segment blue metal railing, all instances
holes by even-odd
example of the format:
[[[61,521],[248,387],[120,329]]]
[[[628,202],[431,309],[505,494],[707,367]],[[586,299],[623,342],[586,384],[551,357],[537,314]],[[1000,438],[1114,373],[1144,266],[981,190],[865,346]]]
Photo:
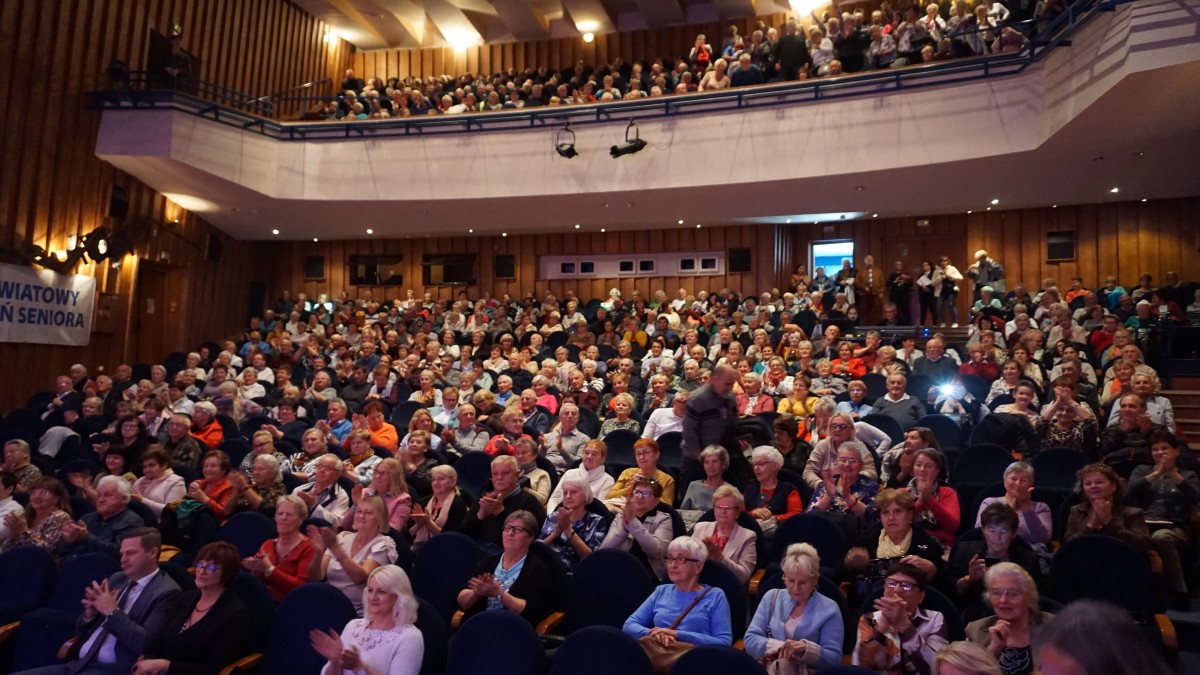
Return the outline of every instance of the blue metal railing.
[[[269,118],[275,107],[269,97],[257,97],[205,82],[196,95],[167,90],[130,90],[88,92],[91,109],[174,109],[282,140],[327,140],[364,137],[377,138],[403,136],[546,128],[567,123],[577,125],[635,120],[775,106],[937,86],[1019,74],[1068,41],[1077,30],[1098,13],[1111,10],[1133,0],[1076,0],[1054,19],[1036,26],[1035,34],[1021,51],[859,73],[833,78],[822,78],[682,95],[569,106],[528,108],[487,112],[364,120],[305,122],[280,122]]]

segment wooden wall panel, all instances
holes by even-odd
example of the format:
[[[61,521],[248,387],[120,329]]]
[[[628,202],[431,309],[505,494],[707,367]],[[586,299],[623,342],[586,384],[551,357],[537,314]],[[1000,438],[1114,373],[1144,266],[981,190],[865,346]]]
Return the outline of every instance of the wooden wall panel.
[[[246,319],[248,283],[254,278],[258,244],[240,244],[93,155],[101,115],[85,110],[84,92],[104,86],[109,59],[123,59],[135,70],[145,69],[150,30],[167,33],[175,22],[183,27],[185,48],[202,60],[199,77],[234,89],[265,94],[321,77],[340,79],[352,56],[352,46],[342,41],[327,45],[322,39],[328,27],[285,0],[74,0],[67,2],[0,0],[0,94],[10,100],[20,92],[38,91],[39,105],[0,106],[0,233],[0,245],[14,248],[26,240],[50,249],[64,249],[68,237],[82,235],[102,225],[121,226],[106,217],[112,186],[124,187],[130,199],[129,220],[150,218],[166,224],[117,270],[106,265],[82,265],[75,271],[96,277],[99,292],[119,294],[112,334],[94,334],[90,345],[80,348],[4,343],[6,387],[0,390],[0,411],[23,403],[30,393],[45,388],[73,362],[85,363],[93,373],[139,356],[132,351],[137,342],[132,320],[138,270],[142,264],[167,269],[175,311],[163,318],[174,349],[191,348],[200,338],[231,333]],[[209,234],[222,240],[224,254],[219,262],[204,261]],[[147,354],[146,359],[160,359],[163,354]]]

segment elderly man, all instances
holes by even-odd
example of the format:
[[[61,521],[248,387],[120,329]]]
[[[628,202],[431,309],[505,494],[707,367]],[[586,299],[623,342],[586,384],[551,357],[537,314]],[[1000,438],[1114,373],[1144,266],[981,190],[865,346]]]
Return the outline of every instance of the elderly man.
[[[102,581],[84,589],[83,612],[76,624],[76,641],[81,645],[77,659],[71,662],[25,671],[25,675],[92,675],[133,672],[134,666],[150,644],[164,637],[165,624],[176,610],[175,600],[181,590],[173,579],[157,567],[162,542],[159,532],[150,527],[138,527],[123,534],[118,544],[121,571]]]
[[[935,384],[947,384],[958,376],[959,364],[945,353],[946,342],[942,337],[933,337],[926,342],[924,356],[917,359],[913,366],[913,374],[923,375],[931,378]]]
[[[4,469],[14,474],[17,479],[17,485],[15,491],[21,493],[27,493],[34,482],[42,477],[41,471],[37,467],[30,463],[30,456],[31,450],[29,445],[25,440],[15,439],[4,443]]]
[[[737,419],[736,400],[732,392],[738,372],[731,367],[722,363],[715,368],[708,383],[691,395],[687,402],[686,418],[682,426],[682,446],[683,458],[680,470],[682,476],[694,469],[702,468],[698,454],[709,445],[721,445]]]
[[[311,481],[296,488],[292,494],[304,501],[308,508],[308,517],[322,519],[332,523],[340,523],[350,508],[350,495],[337,481],[342,472],[343,464],[339,457],[332,453],[326,453],[319,458]]]
[[[584,444],[591,439],[577,428],[580,417],[579,407],[575,403],[567,402],[561,406],[559,413],[560,426],[557,430],[545,434],[539,439],[546,458],[553,463],[560,473],[564,471],[568,465],[580,458],[580,451]]]
[[[142,518],[128,509],[132,493],[132,485],[122,477],[109,475],[101,478],[96,491],[96,511],[86,514],[78,521],[69,522],[64,525],[61,539],[56,545],[54,551],[58,557],[93,552],[105,553],[119,559],[121,555],[121,542],[128,533],[145,525]]]
[[[690,392],[676,392],[670,406],[657,409],[652,412],[647,420],[642,433],[642,438],[649,438],[657,441],[663,434],[677,431],[682,433],[687,415]]]
[[[458,429],[445,428],[441,434],[443,451],[461,456],[473,451],[484,451],[492,435],[485,425],[476,425],[477,411],[474,405],[468,403],[464,403],[459,406],[457,414]]]
[[[476,540],[487,550],[498,553],[501,542],[501,535],[505,520],[510,513],[524,509],[534,515],[540,528],[545,519],[545,513],[539,500],[530,491],[522,489],[518,483],[519,471],[517,460],[508,454],[494,457],[491,463],[491,484],[481,497],[477,506],[466,515],[460,527],[460,531]]]
[[[323,433],[328,444],[341,445],[353,429],[353,423],[349,418],[347,404],[341,398],[332,398],[327,405],[327,420],[317,420],[315,427]]]
[[[525,389],[521,394],[519,401],[517,405],[523,416],[523,427],[535,430],[541,435],[549,431],[552,422],[551,416],[544,410],[539,409],[537,403],[537,395],[533,389]]]
[[[224,432],[217,418],[217,408],[212,402],[203,401],[195,404],[193,412],[191,435],[210,450],[216,450],[224,439]]]
[[[166,439],[163,445],[171,459],[171,463],[179,463],[199,470],[201,457],[208,449],[202,447],[200,442],[188,432],[192,424],[192,420],[187,414],[177,413],[172,415],[165,426],[166,430]]]
[[[1131,379],[1131,392],[1141,398],[1147,416],[1153,424],[1162,426],[1174,434],[1178,434],[1171,401],[1157,393],[1158,389],[1154,381],[1150,376],[1143,373],[1135,373]],[[1120,418],[1118,414],[1120,401],[1109,414],[1107,426],[1111,427],[1117,424]]]
[[[71,377],[67,375],[60,375],[55,380],[55,395],[47,405],[41,417],[47,427],[54,426],[61,426],[63,422],[64,411],[71,409],[78,410],[85,396],[74,389]]]
[[[989,286],[999,295],[1003,296],[1005,292],[1005,272],[1003,266],[990,257],[986,250],[980,249],[975,252],[975,261],[966,271],[967,276],[973,280],[974,299],[978,301],[981,297],[982,287]]]

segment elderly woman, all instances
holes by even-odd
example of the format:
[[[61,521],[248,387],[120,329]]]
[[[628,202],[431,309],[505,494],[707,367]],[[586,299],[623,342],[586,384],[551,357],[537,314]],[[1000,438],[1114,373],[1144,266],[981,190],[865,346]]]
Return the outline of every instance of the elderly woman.
[[[433,449],[438,449],[442,441],[440,435],[436,433],[437,427],[432,414],[428,409],[423,408],[415,411],[410,420],[406,434],[399,444],[399,450],[404,451],[412,433],[418,431],[423,431],[430,434],[429,447]]]
[[[812,448],[809,444],[801,441],[796,437],[799,432],[799,426],[795,418],[788,416],[779,416],[772,424],[772,433],[773,445],[784,456],[784,467],[796,473],[802,472]]]
[[[387,508],[379,496],[371,495],[361,499],[354,511],[354,529],[335,534],[333,528],[310,525],[307,532],[314,555],[308,569],[309,581],[325,580],[345,594],[354,606],[356,613],[362,614],[364,591],[369,574],[379,566],[394,563],[398,556],[394,541],[386,535],[389,526]]]
[[[67,479],[77,490],[84,497],[94,504],[98,497],[97,491],[101,480],[108,476],[115,476],[123,479],[133,485],[137,477],[130,471],[131,461],[125,452],[114,447],[103,451],[103,462],[104,468],[93,476],[89,476],[86,472],[74,472],[67,474]]]
[[[837,603],[817,591],[820,568],[819,554],[809,543],[798,543],[789,545],[781,563],[785,588],[768,591],[762,598],[745,636],[745,651],[757,659],[767,662],[777,660],[794,661],[802,673],[840,664],[844,632],[843,620]]]
[[[700,584],[699,577],[707,557],[706,548],[693,537],[681,536],[671,541],[666,549],[668,583],[658,586],[634,613],[624,622],[623,631],[639,639],[648,637],[663,646],[669,646],[677,642],[699,645],[731,645],[732,633],[729,603],[723,591],[719,588]]]
[[[950,563],[951,578],[955,579],[958,603],[968,617],[982,616],[981,594],[986,569],[1000,562],[1014,562],[1034,577],[1040,576],[1040,565],[1038,555],[1025,545],[1016,543],[1018,520],[1016,512],[1004,503],[998,502],[987,506],[981,516],[982,540],[959,542]]]
[[[1154,465],[1135,467],[1129,483],[1128,492],[1129,501],[1142,507],[1151,533],[1151,544],[1163,561],[1164,579],[1174,594],[1174,605],[1185,610],[1189,605],[1186,580],[1180,558],[1179,548],[1190,543],[1192,526],[1190,515],[1200,503],[1200,481],[1194,471],[1179,469],[1180,440],[1170,432],[1162,431],[1150,435],[1149,439]]]
[[[957,641],[949,644],[938,653],[933,666],[932,675],[1004,675],[992,655],[983,648],[973,643],[965,641]],[[930,6],[936,8],[937,4]]]
[[[586,509],[592,498],[591,487],[587,480],[579,474],[571,474],[560,481],[562,500],[557,509],[550,512],[539,536],[545,544],[553,548],[568,569],[573,571],[576,565],[602,544],[607,534],[609,526],[605,518]]]
[[[659,482],[638,475],[628,499],[610,525],[609,530],[600,548],[619,548],[631,552],[646,568],[649,574],[655,579],[665,578],[667,570],[664,558],[668,546],[675,534],[670,514],[666,510],[658,509],[664,486]]]
[[[11,535],[0,547],[0,553],[8,551],[20,546],[32,544],[52,552],[62,539],[64,526],[71,521],[70,499],[63,484],[55,478],[41,477],[32,482],[29,492],[29,503],[22,514],[12,510],[4,515],[4,524]]]
[[[1079,481],[1076,490],[1083,495],[1084,501],[1071,508],[1063,541],[1068,541],[1082,535],[1095,533],[1106,534],[1122,540],[1144,554],[1148,552],[1151,540],[1144,511],[1124,504],[1124,482],[1112,467],[1102,464],[1089,464],[1078,472]]]
[[[434,387],[436,380],[434,373],[430,370],[421,370],[418,376],[418,388],[409,397],[408,401],[415,401],[427,408],[433,408],[442,404],[441,390]]]
[[[883,489],[876,499],[875,506],[880,516],[880,524],[861,533],[848,553],[845,560],[846,571],[850,576],[873,575],[881,571],[882,563],[898,561],[914,566],[921,570],[926,579],[935,579],[943,567],[942,546],[936,538],[922,529],[913,527],[915,497],[907,490]]]
[[[227,475],[230,471],[230,459],[223,451],[215,450],[206,453],[201,463],[201,478],[188,485],[188,498],[209,509],[216,518],[219,524],[226,519],[226,505],[233,500],[234,488]]]
[[[693,534],[707,549],[708,559],[718,562],[731,570],[744,585],[757,567],[756,533],[738,524],[738,518],[744,510],[744,497],[733,485],[723,485],[716,490],[712,499],[713,520],[696,523]]]
[[[351,492],[352,506],[343,519],[342,528],[349,529],[357,523],[355,512],[359,503],[368,497],[377,496],[385,503],[385,519],[388,524],[383,527],[382,532],[386,533],[390,527],[402,532],[411,514],[413,500],[406,483],[401,465],[398,460],[390,459],[379,461],[375,466],[370,487],[364,487],[360,484],[356,484]]]
[[[913,427],[906,432],[903,443],[898,444],[884,453],[881,459],[881,478],[884,487],[900,489],[906,487],[913,477],[913,464],[916,452],[926,448],[941,449],[931,430],[925,427]]]
[[[822,474],[833,472],[839,450],[844,447],[850,447],[857,451],[863,462],[862,470],[868,477],[873,479],[877,477],[873,456],[867,446],[855,438],[855,420],[847,413],[835,413],[829,418],[827,438],[814,443],[814,447],[805,464],[803,478],[813,490],[823,481]]]
[[[502,553],[486,557],[480,563],[477,573],[457,596],[457,603],[468,617],[485,610],[506,610],[519,615],[535,626],[550,613],[552,596],[551,571],[537,555],[529,556],[529,548],[539,532],[534,514],[524,510],[517,510],[505,517],[502,534]]]
[[[412,524],[407,531],[415,545],[423,544],[431,537],[456,526],[467,514],[468,508],[457,487],[457,473],[453,467],[445,465],[438,465],[431,470],[431,496],[425,505],[414,504],[410,516]]]
[[[165,675],[169,673],[198,673],[217,672],[254,649],[250,639],[255,631],[251,614],[231,586],[242,566],[237,549],[230,543],[218,541],[206,545],[197,552],[194,566],[195,590],[183,592],[174,602],[174,610],[133,668],[133,675]]]
[[[606,472],[604,464],[607,456],[607,445],[601,440],[589,440],[582,446],[581,455],[581,463],[578,467],[564,471],[547,504],[547,512],[553,511],[562,502],[562,481],[571,475],[577,475],[588,482],[594,499],[606,500],[615,482],[614,478]]]
[[[314,427],[305,431],[301,438],[301,451],[290,456],[283,465],[283,470],[289,472],[302,481],[308,481],[315,473],[318,461],[322,457],[329,451],[324,434],[321,430]]]
[[[346,438],[346,446],[349,452],[349,456],[343,463],[343,475],[357,485],[367,486],[371,483],[375,468],[383,458],[375,453],[372,447],[370,432],[364,429],[355,429]]]
[[[438,465],[438,460],[428,455],[431,434],[423,430],[416,430],[408,435],[407,442],[402,447],[403,454],[398,461],[401,461],[407,483],[414,493],[418,495],[429,495],[432,477],[431,472],[434,467]]]
[[[1040,413],[1037,406],[1038,391],[1030,381],[1022,379],[1012,391],[1013,403],[998,406],[993,412],[1018,416],[1028,421],[1032,425],[1036,425]]]
[[[1075,401],[1076,382],[1073,378],[1061,377],[1053,382],[1054,399],[1035,420],[1035,427],[1041,439],[1041,449],[1045,450],[1054,447],[1064,447],[1087,455],[1095,445],[1097,430],[1095,415],[1086,406]]]
[[[700,459],[705,475],[702,479],[693,480],[689,485],[679,508],[683,510],[706,511],[713,508],[713,497],[715,490],[726,484],[722,474],[729,468],[729,458],[728,451],[721,445],[710,445],[700,453]]]
[[[252,467],[256,457],[263,455],[273,455],[277,460],[279,465],[283,466],[288,460],[287,456],[280,452],[274,445],[274,438],[270,432],[264,429],[255,432],[251,438],[251,452],[247,453],[238,467],[237,471],[247,477],[251,476]]]
[[[822,480],[814,491],[808,508],[810,512],[826,514],[848,534],[847,540],[853,540],[861,529],[872,525],[879,519],[874,507],[874,502],[879,492],[879,481],[863,472],[864,465],[860,452],[849,444],[845,444],[838,450],[834,470],[822,472]]]
[[[763,393],[762,378],[759,374],[751,372],[741,376],[742,391],[736,395],[737,414],[742,417],[748,417],[764,412],[771,412],[775,410],[774,400],[768,395]]]
[[[1017,514],[1019,519],[1017,534],[1020,538],[1036,550],[1046,552],[1052,533],[1052,521],[1053,515],[1050,508],[1046,503],[1033,501],[1034,483],[1034,469],[1026,462],[1015,462],[1006,468],[1003,475],[1003,481],[1005,492],[1004,496],[986,498],[981,503],[975,527],[982,527],[982,514],[991,504],[1004,503]]]
[[[792,387],[786,398],[781,399],[777,407],[777,413],[791,415],[802,419],[812,414],[819,398],[810,394],[811,380],[808,375],[798,374],[792,377]]]
[[[630,417],[633,411],[635,403],[633,396],[625,391],[613,397],[613,408],[614,416],[607,419],[603,422],[599,434],[600,439],[618,429],[632,430],[635,434],[640,433],[641,425],[637,420]]]
[[[849,414],[856,421],[867,415],[871,414],[874,410],[872,406],[866,402],[868,391],[866,384],[860,380],[852,380],[848,386],[848,392],[849,400],[836,403],[836,412]]]
[[[891,565],[886,574],[883,594],[874,601],[874,611],[865,612],[859,619],[857,631],[858,639],[852,657],[852,663],[879,672],[929,672],[937,653],[948,644],[947,633],[943,615],[938,611],[921,609],[929,579],[923,569],[901,562]]]
[[[309,636],[313,649],[328,661],[321,675],[350,672],[366,675],[416,675],[421,669],[424,653],[424,643],[421,632],[414,624],[417,617],[417,603],[408,577],[400,567],[388,564],[374,569],[368,576],[361,600],[365,610],[364,617],[351,620],[339,636],[332,629],[324,633],[317,630],[312,631]]]
[[[160,446],[154,445],[142,454],[143,477],[134,482],[132,498],[145,504],[156,516],[160,516],[165,506],[181,499],[185,496],[186,490],[184,479],[172,470],[168,453]]]
[[[660,454],[658,443],[651,439],[643,438],[635,442],[633,448],[637,466],[623,471],[618,477],[609,493],[606,505],[616,513],[624,506],[624,498],[628,497],[638,477],[649,479],[661,486],[660,498],[668,504],[675,504],[675,482],[671,475],[660,470],[657,465]]]
[[[282,481],[282,472],[278,461],[273,455],[259,455],[254,461],[251,471],[251,480],[247,480],[243,474],[236,472],[230,474],[230,480],[233,486],[234,496],[225,505],[224,509],[226,517],[245,511],[256,511],[270,517],[274,516],[275,505],[279,498],[288,493]]]
[[[277,500],[274,514],[277,536],[264,542],[256,554],[243,560],[243,565],[246,570],[263,580],[275,601],[280,603],[286,595],[296,588],[307,583],[310,565],[315,554],[311,544],[300,528],[308,512],[307,506],[298,496],[286,495]]]
[[[913,477],[906,489],[914,495],[916,523],[934,535],[945,547],[953,545],[961,519],[961,512],[957,492],[951,487],[942,483],[946,470],[945,457],[940,451],[928,447],[915,453],[913,464]]]
[[[398,449],[399,441],[398,433],[395,427],[386,421],[384,405],[377,401],[369,401],[363,408],[363,414],[357,414],[352,417],[352,426],[355,431],[363,430],[368,432],[368,445],[383,447],[390,452],[394,452]],[[348,436],[344,446],[350,451]]]
[[[999,376],[990,386],[988,394],[984,402],[990,406],[997,397],[1004,395],[1012,395],[1021,379],[1020,365],[1014,360],[1010,359],[1005,361],[1000,368]]]
[[[798,487],[786,481],[779,480],[779,475],[783,462],[783,456],[771,446],[759,446],[753,450],[751,464],[756,480],[749,483],[744,490],[745,502],[749,514],[764,525],[764,532],[769,534],[775,523],[803,512],[803,500]]]
[[[550,477],[546,470],[537,467],[538,444],[529,436],[524,436],[516,441],[512,447],[513,457],[517,460],[519,472],[519,478],[526,479],[529,484],[527,489],[537,500],[544,507],[550,495],[552,484]]]
[[[1003,675],[1021,675],[1037,672],[1041,666],[1033,645],[1040,641],[1042,630],[1055,616],[1039,610],[1039,595],[1035,581],[1023,566],[1010,562],[1000,562],[986,570],[983,579],[986,590],[984,596],[994,612],[991,616],[974,621],[966,626],[967,639],[985,648],[998,664]]]
[[[798,440],[806,444],[811,448],[829,436],[829,423],[832,417],[836,412],[836,403],[831,397],[819,398],[813,408],[813,413],[807,417],[798,419]],[[788,416],[783,416],[779,419],[784,419]]]

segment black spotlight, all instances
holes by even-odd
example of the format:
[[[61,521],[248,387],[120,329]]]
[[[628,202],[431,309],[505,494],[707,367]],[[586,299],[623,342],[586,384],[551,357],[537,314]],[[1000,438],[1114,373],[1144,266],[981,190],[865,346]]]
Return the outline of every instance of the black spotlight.
[[[556,152],[562,157],[567,158],[572,158],[578,156],[575,146],[575,133],[569,128],[569,121],[562,130],[556,132],[554,139]]]
[[[103,227],[95,230],[84,237],[82,244],[88,257],[94,262],[99,262],[109,257],[111,234],[109,230]]]
[[[646,141],[640,139],[638,128],[634,122],[630,121],[625,133],[625,143],[618,145],[613,145],[610,150],[610,154],[614,158],[639,152],[647,145]],[[630,138],[630,130],[633,130],[633,138]]]

